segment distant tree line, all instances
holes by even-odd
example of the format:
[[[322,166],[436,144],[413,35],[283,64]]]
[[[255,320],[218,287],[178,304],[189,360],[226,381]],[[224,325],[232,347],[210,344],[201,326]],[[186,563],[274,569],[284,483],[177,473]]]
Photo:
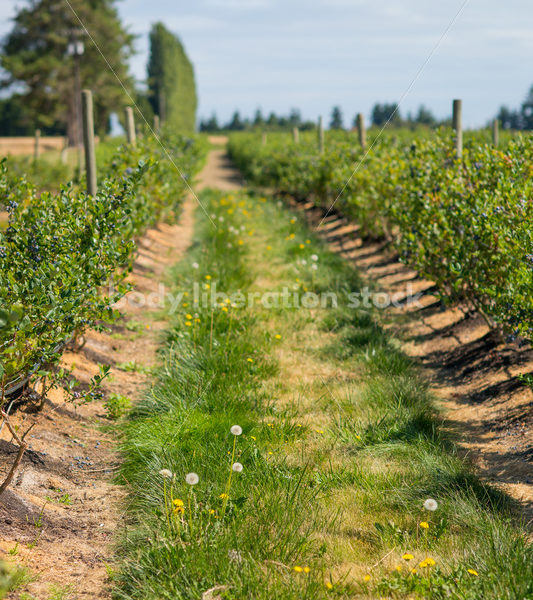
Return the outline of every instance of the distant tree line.
[[[252,118],[243,118],[239,111],[235,111],[230,120],[225,123],[220,123],[215,113],[208,119],[201,120],[199,126],[200,131],[207,132],[232,131],[240,131],[256,129],[267,130],[290,130],[296,126],[301,130],[308,130],[317,127],[317,121],[303,120],[300,111],[292,108],[288,116],[278,115],[272,112],[265,118],[259,108]],[[383,104],[374,104],[371,114],[371,124],[378,126],[384,126],[388,121],[390,126],[408,126],[425,125],[431,127],[437,127],[440,123],[428,109],[423,106],[420,107],[415,115],[408,114],[406,118],[402,118],[397,103]],[[332,108],[329,124],[330,129],[345,129],[342,111],[338,105]],[[351,126],[356,127],[356,115]]]
[[[496,118],[500,121],[501,125],[504,129],[521,130],[533,130],[533,85],[519,109],[510,109],[506,106],[502,106],[499,111]]]
[[[295,109],[291,110],[288,116],[279,116],[272,112],[267,116],[263,116],[262,111],[258,108],[253,118],[241,117],[240,111],[235,111],[230,120],[225,123],[220,123],[215,113],[210,118],[200,121],[199,127],[200,131],[207,132],[230,131],[242,131],[257,128],[272,130],[288,130],[297,127],[302,130],[312,129],[317,125],[312,121],[304,121],[299,110]]]

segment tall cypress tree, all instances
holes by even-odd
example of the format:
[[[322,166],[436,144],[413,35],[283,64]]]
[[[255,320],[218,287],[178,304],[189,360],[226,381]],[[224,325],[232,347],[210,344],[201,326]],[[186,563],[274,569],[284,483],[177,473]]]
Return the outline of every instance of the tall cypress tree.
[[[75,88],[75,57],[68,54],[69,43],[76,41],[83,43],[84,51],[79,58],[80,86],[92,89],[94,94],[95,124],[100,134],[107,131],[111,112],[120,112],[129,101],[117,77],[130,91],[134,86],[128,73],[127,60],[133,51],[133,36],[127,32],[121,23],[115,6],[115,0],[68,0],[73,9],[63,0],[27,0],[25,5],[16,13],[12,30],[3,41],[0,63],[6,73],[1,84],[5,87],[23,87],[19,97],[33,126],[48,130],[67,132],[72,142],[74,137],[76,107]],[[112,66],[114,74],[102,57],[101,52]],[[90,33],[92,40],[85,32],[80,20]]]
[[[195,130],[197,102],[196,86],[193,66],[187,55],[179,38],[167,30],[162,23],[156,23],[152,28],[150,35],[150,55],[147,70],[151,104],[155,114],[159,115],[162,121],[175,131],[179,133],[191,133]]]

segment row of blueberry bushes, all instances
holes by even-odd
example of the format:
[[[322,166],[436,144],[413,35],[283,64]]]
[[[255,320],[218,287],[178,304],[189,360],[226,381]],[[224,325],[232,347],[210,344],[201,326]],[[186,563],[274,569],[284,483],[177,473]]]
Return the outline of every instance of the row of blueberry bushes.
[[[297,144],[292,143],[287,135],[269,135],[266,145],[257,134],[235,134],[230,140],[230,154],[251,183],[273,188],[296,199],[311,199],[318,205],[327,209],[332,206],[360,225],[363,236],[388,239],[395,247],[402,261],[436,283],[445,302],[463,301],[483,314],[489,322],[512,337],[533,338],[533,135],[509,137],[501,147],[495,148],[476,135],[470,135],[461,160],[455,158],[452,134],[440,130],[437,135],[415,136],[408,132],[386,133],[376,139],[366,155],[358,148],[355,140],[347,141],[346,135],[329,135],[325,151],[321,156],[317,151],[316,139],[310,136]]]
[[[65,343],[78,338],[89,328],[98,328],[118,316],[112,305],[129,289],[124,280],[131,270],[136,253],[136,241],[146,228],[160,221],[176,219],[189,183],[202,161],[206,149],[201,141],[168,134],[162,139],[165,149],[152,138],[139,139],[136,147],[125,145],[118,148],[100,169],[100,181],[97,196],[91,197],[73,182],[57,186],[57,191],[40,192],[34,183],[10,168],[9,160],[0,161],[0,204],[5,215],[0,230],[0,374],[2,398],[33,378],[47,377],[49,381],[60,372],[56,367]]]

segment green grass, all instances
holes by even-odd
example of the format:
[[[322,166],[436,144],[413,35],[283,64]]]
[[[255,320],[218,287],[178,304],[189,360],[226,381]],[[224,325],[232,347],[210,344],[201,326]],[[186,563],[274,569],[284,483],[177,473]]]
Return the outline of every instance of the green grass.
[[[115,598],[196,599],[214,587],[218,596],[227,599],[408,598],[520,599],[533,597],[532,551],[508,497],[481,483],[441,429],[439,416],[427,385],[395,339],[380,327],[378,315],[368,310],[349,308],[348,296],[364,285],[359,276],[284,209],[251,194],[232,197],[206,191],[201,200],[217,225],[216,229],[199,210],[194,246],[172,275],[178,291],[186,291],[189,305],[172,316],[155,384],[124,421],[122,481],[129,482],[128,523],[119,547],[124,559],[114,590]],[[265,308],[256,298],[255,306],[235,307],[221,299],[216,306],[193,306],[194,282],[200,282],[200,291],[259,292],[289,288],[292,292],[335,292],[340,300],[337,308]],[[439,506],[434,513],[422,509],[426,498],[436,498]],[[192,471],[200,476],[198,485],[186,485],[185,476]],[[234,437],[229,429],[238,423],[244,434]],[[243,472],[231,472],[234,461],[243,464]],[[417,566],[427,558],[435,559],[435,565]],[[171,470],[171,479],[160,475],[162,469]],[[401,559],[404,552],[414,555],[412,560]]]

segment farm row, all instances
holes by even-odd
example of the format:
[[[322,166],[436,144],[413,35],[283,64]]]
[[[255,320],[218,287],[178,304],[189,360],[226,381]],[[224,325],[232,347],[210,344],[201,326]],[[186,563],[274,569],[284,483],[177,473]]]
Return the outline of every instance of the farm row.
[[[533,138],[529,136],[512,138],[508,135],[499,149],[488,144],[481,133],[468,135],[462,159],[456,159],[452,135],[442,131],[435,136],[413,134],[400,131],[373,137],[368,153],[363,152],[352,135],[329,133],[324,153],[318,153],[315,135],[306,134],[295,144],[287,134],[269,134],[268,139],[252,134],[239,134],[230,138],[230,155],[251,183],[269,187],[298,199],[312,199],[321,207],[338,210],[358,223],[364,236],[387,239],[393,243],[402,261],[436,283],[444,301],[465,301],[512,337],[521,336],[532,339],[533,331],[533,231],[530,225],[533,220]]]
[[[101,182],[96,196],[89,196],[71,181],[57,191],[42,192],[5,159],[0,164],[0,207],[7,212],[8,220],[0,233],[0,369],[2,398],[20,388],[31,377],[44,379],[44,387],[66,381],[66,374],[50,367],[57,363],[65,343],[78,338],[88,328],[97,327],[115,316],[113,305],[129,287],[124,283],[135,255],[136,239],[149,225],[178,216],[188,182],[197,170],[205,153],[202,143],[178,136],[166,135],[163,142],[172,160],[180,165],[181,177],[164,150],[153,140],[143,138],[135,145],[124,145],[118,148],[102,147],[100,170]],[[71,392],[79,397],[74,387]]]

